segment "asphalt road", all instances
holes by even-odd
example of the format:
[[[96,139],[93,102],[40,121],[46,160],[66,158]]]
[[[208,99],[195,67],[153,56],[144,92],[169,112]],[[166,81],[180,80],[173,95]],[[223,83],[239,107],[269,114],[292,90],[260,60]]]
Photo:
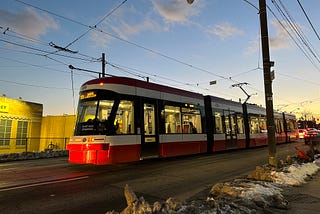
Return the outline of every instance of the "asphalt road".
[[[183,201],[198,198],[204,198],[213,184],[246,175],[258,165],[266,164],[268,160],[268,147],[253,149],[227,152],[210,155],[199,155],[184,157],[165,159],[148,160],[135,163],[102,166],[80,165],[68,164],[66,158],[62,158],[4,163],[0,164],[0,213],[27,213],[104,213],[109,210],[121,211],[126,205],[123,189],[127,183],[134,190],[138,197],[142,196],[150,203],[157,201],[163,201],[170,197],[176,198]],[[294,147],[302,143],[294,143],[277,146],[277,155],[279,159],[285,157],[289,154],[296,155]]]

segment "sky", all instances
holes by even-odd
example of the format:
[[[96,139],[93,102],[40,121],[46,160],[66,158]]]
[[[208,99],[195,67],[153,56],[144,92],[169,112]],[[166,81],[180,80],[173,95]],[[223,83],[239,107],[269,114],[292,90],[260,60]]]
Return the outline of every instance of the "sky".
[[[248,102],[265,106],[264,85],[258,0],[195,0],[191,5],[185,0],[82,0],[72,1],[54,0],[0,0],[0,94],[10,98],[20,98],[24,100],[44,104],[44,115],[75,114],[80,86],[88,80],[97,78],[102,69],[101,56],[105,53],[107,74],[130,77],[144,80],[148,78],[153,82],[207,95],[211,95],[242,102],[248,97],[240,88],[234,85],[240,84],[250,98]],[[317,10],[320,6],[320,1],[314,0],[305,1],[299,0],[266,0],[267,8],[270,55],[270,59],[275,62],[274,66],[275,78],[272,83],[274,109],[294,113],[308,118],[320,116],[320,92],[319,88],[320,68],[320,57],[318,53],[320,48],[320,15]],[[210,85],[210,81],[216,81],[215,85]],[[69,69],[70,64],[76,69]]]

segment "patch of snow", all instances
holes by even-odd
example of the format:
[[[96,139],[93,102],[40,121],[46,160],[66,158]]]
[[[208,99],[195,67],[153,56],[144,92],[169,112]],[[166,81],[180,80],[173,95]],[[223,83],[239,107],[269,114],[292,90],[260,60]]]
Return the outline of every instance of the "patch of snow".
[[[281,172],[274,172],[276,171],[271,172],[274,178],[274,182],[280,184],[296,186],[298,186],[305,182],[306,178],[307,178],[311,175],[316,173],[320,168],[319,164],[320,162],[320,161],[315,161],[311,163],[305,163],[301,165],[297,164],[293,164],[288,167]]]
[[[145,214],[162,213],[166,214],[173,213],[179,214],[190,213],[214,214],[219,213],[223,214],[234,213],[264,213],[266,209],[270,209],[270,214],[274,211],[273,209],[288,209],[288,202],[282,194],[283,191],[282,186],[296,186],[305,183],[306,179],[320,170],[320,159],[316,159],[314,162],[301,164],[295,163],[283,168],[279,171],[266,167],[258,167],[257,169],[265,180],[254,179],[256,178],[251,176],[251,177],[240,179],[236,179],[232,181],[223,183],[219,183],[213,186],[206,201],[193,201],[188,204],[179,202],[170,197],[165,203],[155,202],[153,206],[148,204],[143,198],[138,200],[133,191],[130,190],[128,186],[125,188],[128,207],[121,212],[123,214],[127,214],[138,213]],[[106,214],[118,214],[118,212],[110,211]],[[319,155],[314,157],[320,158]]]

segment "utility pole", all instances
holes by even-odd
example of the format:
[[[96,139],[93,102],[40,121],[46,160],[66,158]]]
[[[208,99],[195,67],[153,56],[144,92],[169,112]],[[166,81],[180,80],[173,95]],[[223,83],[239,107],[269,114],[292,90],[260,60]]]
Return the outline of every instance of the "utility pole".
[[[261,34],[262,48],[263,66],[264,80],[265,94],[266,112],[267,120],[268,142],[268,146],[269,156],[268,161],[271,166],[277,167],[276,149],[275,132],[274,114],[273,107],[272,79],[271,74],[270,68],[273,66],[273,62],[270,61],[269,48],[268,28],[267,21],[266,0],[259,0],[260,22]]]
[[[264,78],[265,96],[266,109],[267,121],[268,141],[269,159],[268,158],[269,165],[277,167],[276,149],[275,132],[274,114],[273,107],[272,79],[274,78],[273,72],[271,73],[270,69],[275,63],[270,61],[269,48],[268,28],[267,21],[266,0],[259,0],[259,4],[260,24],[261,32],[262,50]],[[188,3],[191,4],[195,1],[193,0],[187,0]]]
[[[105,53],[102,53],[102,77],[105,77]]]

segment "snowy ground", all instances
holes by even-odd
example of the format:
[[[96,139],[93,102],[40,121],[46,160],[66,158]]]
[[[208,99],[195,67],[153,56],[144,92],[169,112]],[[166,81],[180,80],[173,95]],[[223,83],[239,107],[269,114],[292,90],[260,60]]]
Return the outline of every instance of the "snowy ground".
[[[212,187],[207,199],[203,201],[193,201],[189,203],[184,203],[177,201],[173,198],[169,198],[164,202],[155,202],[152,206],[142,198],[138,198],[128,185],[124,191],[128,206],[120,213],[124,214],[171,213],[183,214],[194,213],[199,213],[212,214],[219,213],[223,214],[232,213],[274,213],[274,210],[286,210],[288,207],[288,203],[283,194],[283,187],[294,186],[298,186],[306,182],[313,175],[319,171],[320,167],[320,157],[318,154],[313,162],[302,163],[297,159],[293,159],[292,163],[285,165],[280,169],[274,169],[267,166],[257,167],[256,170],[246,177],[235,179],[229,182],[219,183]],[[116,211],[110,211],[106,214],[116,214]]]

